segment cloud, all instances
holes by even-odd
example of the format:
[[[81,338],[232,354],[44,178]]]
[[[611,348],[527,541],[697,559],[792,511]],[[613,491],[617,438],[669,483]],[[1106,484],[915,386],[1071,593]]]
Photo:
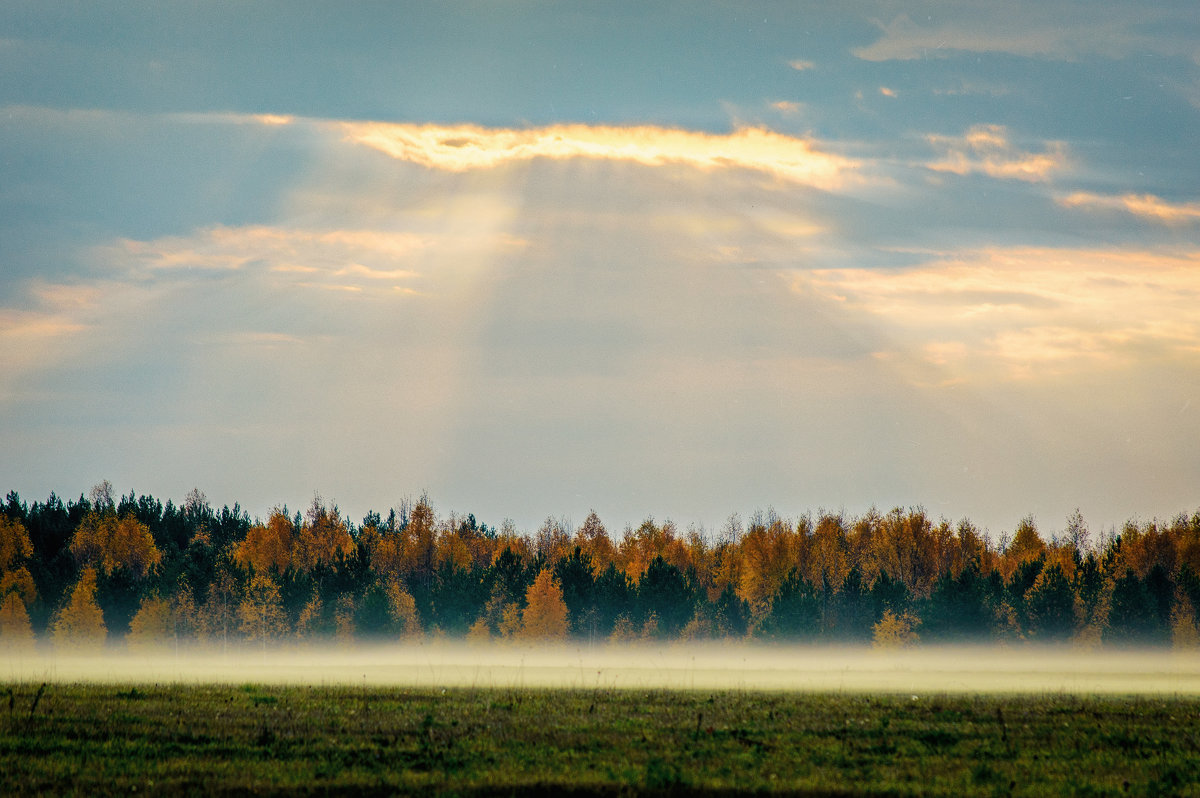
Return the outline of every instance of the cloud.
[[[801,273],[796,277],[795,290],[819,293],[849,311],[873,318],[904,351],[881,352],[886,358],[904,353],[939,369],[939,380],[1031,378],[1048,374],[1113,368],[1155,358],[1195,365],[1200,353],[1200,251],[1172,252],[1027,248],[1017,247],[934,254],[919,266],[897,269],[833,269]]]
[[[787,101],[781,100],[770,103],[771,108],[781,113],[789,115],[797,113],[804,107],[803,103],[792,101]]]
[[[1184,24],[1195,25],[1194,16],[1185,12],[1173,14],[1161,9],[1109,7],[1097,10],[1088,20],[1072,14],[1068,25],[1061,12],[1046,4],[1016,9],[1009,4],[982,10],[979,5],[963,3],[961,9],[943,7],[937,23],[922,25],[903,13],[890,22],[874,21],[883,34],[870,45],[851,49],[854,56],[868,61],[910,60],[948,57],[961,53],[1005,53],[1024,57],[1054,60],[1076,60],[1089,55],[1117,58],[1139,51],[1191,57],[1195,49],[1186,36],[1148,35],[1138,31],[1154,18],[1160,21],[1173,19]]]
[[[436,252],[438,258],[450,258],[471,251],[500,249],[510,251],[522,248],[529,243],[510,235],[481,231],[457,236],[381,230],[318,230],[278,226],[254,225],[237,227],[215,226],[187,236],[168,236],[146,241],[127,239],[95,248],[95,257],[115,268],[130,269],[143,274],[179,272],[233,272],[251,268],[272,274],[282,281],[297,278],[295,286],[350,291],[372,290],[387,282],[397,289],[411,288],[408,284],[430,276],[422,260]]]
[[[1087,210],[1109,210],[1125,212],[1141,218],[1167,225],[1185,224],[1200,221],[1200,203],[1171,203],[1151,194],[1104,195],[1086,192],[1074,192],[1058,200],[1059,204],[1071,208],[1081,208]]]
[[[267,114],[258,114],[253,116],[259,124],[269,126],[280,126],[292,124],[297,118],[291,115]]]
[[[25,296],[16,306],[0,307],[0,399],[10,400],[46,374],[94,367],[121,351],[127,359],[150,343],[164,349],[191,345],[189,335],[227,344],[298,342],[321,330],[331,310],[349,318],[402,306],[412,318],[413,299],[439,296],[443,307],[463,299],[467,273],[481,261],[493,263],[528,246],[528,242],[503,231],[463,228],[455,232],[422,233],[382,230],[319,230],[281,226],[251,225],[238,227],[214,226],[181,236],[165,236],[146,240],[122,239],[93,247],[80,257],[95,274],[80,274],[66,281],[33,280],[25,286]],[[292,307],[294,320],[263,309]],[[157,322],[170,329],[159,336],[146,336]],[[205,327],[229,332],[223,339],[201,332]],[[214,304],[202,313],[206,300]],[[325,309],[314,317],[313,308]]]
[[[897,97],[897,93],[892,89],[884,86],[879,86],[879,93],[884,96],[891,98]]]
[[[80,316],[99,304],[104,294],[103,288],[93,284],[59,284],[35,279],[28,289],[31,301],[23,308],[0,308],[0,341],[5,342],[0,351],[5,357],[0,357],[0,372],[6,371],[17,363],[27,361],[32,347],[39,342],[85,331],[90,325]]]
[[[1010,87],[997,84],[979,83],[960,79],[957,84],[947,88],[932,88],[932,93],[936,96],[982,96],[997,97],[1009,95],[1013,92]]]
[[[64,313],[53,310],[24,310],[9,308],[0,308],[0,376],[0,400],[9,399],[19,383],[15,377],[42,363],[48,351],[52,350],[60,341],[85,332],[89,326]]]
[[[1022,151],[1012,145],[1006,127],[992,124],[973,125],[963,136],[927,135],[926,139],[933,148],[941,152],[940,158],[925,165],[932,170],[964,175],[972,173],[981,173],[997,179],[1012,179],[1033,182],[1047,181],[1054,172],[1063,170],[1068,164],[1067,149],[1065,143],[1054,141],[1045,142],[1043,151],[1039,153]]]
[[[107,108],[60,108],[34,105],[10,104],[0,108],[0,114],[12,121],[27,124],[67,127],[76,126],[93,126],[101,124],[140,124],[150,120],[168,123],[191,125],[246,125],[268,127],[282,127],[306,121],[320,122],[292,115],[263,113],[257,114],[226,111],[200,111],[149,113]]]
[[[708,172],[729,169],[746,169],[765,173],[786,181],[828,189],[842,187],[860,164],[854,160],[820,150],[813,141],[780,134],[764,128],[744,127],[726,135],[652,126],[618,127],[572,124],[533,128],[487,128],[475,125],[454,126],[350,122],[342,124],[348,140],[374,148],[393,157],[432,169],[457,172],[494,168],[508,163],[545,159],[560,160],[589,159],[631,162],[646,166],[682,165]]]
[[[815,67],[815,63],[812,60],[796,59],[789,62],[790,67],[798,71],[804,71],[809,70]]]

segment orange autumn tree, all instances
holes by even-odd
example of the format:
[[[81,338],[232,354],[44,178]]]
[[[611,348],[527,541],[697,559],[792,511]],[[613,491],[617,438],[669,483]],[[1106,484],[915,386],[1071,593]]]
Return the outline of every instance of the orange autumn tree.
[[[28,534],[23,524],[18,520],[11,520],[5,515],[0,515],[0,640],[6,645],[26,645],[32,642],[33,635],[27,608],[36,600],[36,588],[32,577],[25,564],[33,555],[33,548]]]
[[[8,593],[0,603],[0,647],[9,649],[26,648],[32,645],[34,640],[30,619],[25,605],[16,593]]]
[[[81,567],[94,567],[101,573],[108,574],[124,568],[137,579],[145,579],[161,562],[162,556],[155,543],[149,528],[131,515],[118,518],[113,509],[89,512],[76,530],[69,547],[72,554]]]
[[[617,551],[597,513],[593,510],[589,514],[582,525],[576,531],[571,548],[578,547],[584,553],[590,556],[593,566],[598,572],[603,570],[616,559]]]
[[[174,636],[175,630],[175,621],[171,603],[157,596],[150,596],[143,601],[130,623],[130,630],[126,638],[128,644],[134,648],[147,648],[161,643]]]
[[[397,627],[397,634],[402,637],[415,637],[421,634],[421,626],[414,599],[399,580],[392,580],[387,583],[385,590],[390,610]]]
[[[475,549],[473,537],[469,532],[465,533],[452,524],[445,530],[437,537],[434,556],[438,569],[448,566],[460,570],[470,570],[475,563]]]
[[[883,612],[882,618],[874,625],[872,644],[875,649],[893,649],[910,647],[920,641],[915,629],[918,625],[918,621],[914,616],[907,612],[897,615],[888,609]]]
[[[567,522],[561,518],[557,520],[548,516],[534,536],[535,551],[543,556],[547,562],[553,563],[570,554],[572,533]]]
[[[370,526],[360,532],[359,540],[368,553],[372,568],[381,579],[401,580],[406,575],[409,551],[409,537],[405,531]]]
[[[79,580],[72,592],[67,603],[59,613],[53,627],[54,645],[69,648],[98,648],[103,645],[107,632],[102,613],[95,599],[97,574],[93,567],[85,567],[82,572]]]
[[[0,604],[0,647],[11,649],[18,648],[29,648],[34,642],[34,630],[29,622],[29,612],[26,612],[24,602],[18,598],[16,593],[9,593]]]
[[[693,564],[688,542],[681,538],[675,525],[669,519],[659,526],[652,518],[648,518],[635,530],[627,527],[622,541],[615,553],[616,564],[632,579],[639,579],[656,557],[661,557],[666,562],[685,572]]]
[[[422,496],[412,510],[407,523],[403,530],[399,547],[403,554],[403,571],[423,587],[428,587],[433,583],[436,566],[436,551],[437,523],[435,513],[426,496]]]
[[[18,520],[10,520],[7,515],[0,514],[0,574],[20,565],[33,556],[33,548],[27,531],[22,523]]]
[[[841,515],[822,513],[808,542],[804,573],[810,583],[819,586],[826,582],[835,587],[840,587],[850,569],[850,563],[847,554],[847,531],[844,519]]]
[[[295,532],[293,523],[284,510],[277,507],[272,510],[266,524],[256,524],[250,528],[245,539],[234,546],[233,559],[244,569],[252,569],[256,572],[266,572],[272,569],[283,573],[292,563],[292,556]]]
[[[791,571],[801,560],[799,553],[805,539],[806,523],[802,522],[797,532],[792,532],[781,519],[771,518],[764,522],[758,520],[752,521],[749,531],[738,540],[739,567],[738,572],[740,582],[736,587],[737,595],[748,603],[752,615],[756,618],[765,617],[770,607],[771,600]]]
[[[22,566],[4,573],[0,580],[0,600],[6,599],[9,595],[15,596],[25,607],[29,607],[37,597],[36,587],[31,574],[26,567]]]
[[[246,591],[244,600],[240,604],[237,611],[242,633],[250,640],[265,643],[269,640],[280,637],[286,633],[286,618],[283,608],[279,588],[275,581],[266,573],[255,573]]]
[[[308,510],[297,536],[292,554],[293,565],[299,570],[309,573],[319,565],[332,565],[341,557],[349,556],[354,550],[354,543],[336,505],[328,509],[318,495]]]
[[[522,614],[522,636],[527,638],[557,640],[564,639],[568,634],[567,608],[562,596],[561,588],[555,583],[552,573],[548,568],[541,571],[528,589],[526,595],[527,604]]]
[[[940,574],[936,560],[937,548],[932,522],[921,507],[905,510],[894,508],[884,516],[879,517],[871,534],[875,552],[875,563],[880,570],[901,581],[917,596],[928,596],[935,581]]]
[[[1005,551],[1000,566],[1003,578],[1007,581],[1022,563],[1045,558],[1047,550],[1046,544],[1039,534],[1033,516],[1027,516],[1019,522],[1012,540]]]

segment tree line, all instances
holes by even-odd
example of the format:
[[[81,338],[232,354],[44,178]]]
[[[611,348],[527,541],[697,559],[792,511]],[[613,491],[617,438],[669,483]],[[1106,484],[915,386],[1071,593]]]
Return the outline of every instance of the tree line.
[[[1077,510],[1063,532],[1045,539],[1030,516],[994,541],[968,521],[933,520],[921,507],[858,515],[824,512],[788,521],[767,510],[743,522],[735,514],[716,537],[649,519],[615,538],[593,511],[580,526],[549,518],[533,535],[479,523],[473,515],[439,517],[426,497],[354,523],[317,496],[303,514],[279,506],[262,522],[235,505],[215,510],[197,489],[179,505],[143,495],[114,497],[107,481],[76,500],[48,499],[27,504],[11,491],[0,511],[0,643],[72,647],[196,640],[221,643],[343,638],[378,640],[435,637],[605,641],[725,638],[902,645],[929,642],[1071,642],[1088,644],[1196,646],[1200,641],[1200,513],[1137,523],[1095,538]]]

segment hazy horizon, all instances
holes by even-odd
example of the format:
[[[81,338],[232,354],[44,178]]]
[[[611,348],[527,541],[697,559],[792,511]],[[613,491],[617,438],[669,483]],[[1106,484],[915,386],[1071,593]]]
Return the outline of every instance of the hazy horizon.
[[[1200,662],[1190,652],[1061,646],[983,646],[926,645],[904,650],[879,650],[864,646],[710,643],[551,645],[428,641],[381,644],[333,642],[263,647],[248,645],[161,645],[88,654],[68,651],[10,651],[0,656],[0,678],[9,682],[191,683],[379,686],[441,688],[647,689],[913,693],[915,698],[963,692],[1016,693],[1200,695]]]

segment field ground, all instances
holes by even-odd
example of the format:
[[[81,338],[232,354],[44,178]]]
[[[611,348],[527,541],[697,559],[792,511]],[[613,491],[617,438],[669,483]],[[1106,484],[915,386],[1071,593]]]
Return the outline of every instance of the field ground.
[[[18,682],[0,686],[0,794],[289,793],[506,795],[511,794],[644,794],[1103,795],[1200,794],[1200,700],[1194,697],[958,694],[914,696],[905,694],[579,689],[453,688],[350,686],[86,684]]]

